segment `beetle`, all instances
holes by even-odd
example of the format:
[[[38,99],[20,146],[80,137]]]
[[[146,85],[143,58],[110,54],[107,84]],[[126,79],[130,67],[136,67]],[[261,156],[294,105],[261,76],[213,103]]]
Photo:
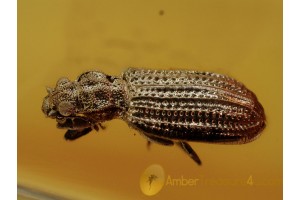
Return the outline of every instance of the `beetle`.
[[[156,70],[129,68],[119,77],[107,75],[98,71],[89,71],[82,74],[74,81],[64,78],[58,80],[55,88],[47,88],[48,95],[43,99],[42,110],[47,117],[56,119],[58,128],[67,129],[65,139],[74,140],[94,130],[99,130],[99,126],[103,128],[101,123],[117,118],[123,119],[131,127],[137,130],[148,140],[148,145],[152,142],[164,145],[171,146],[175,144],[185,151],[200,166],[201,161],[196,153],[187,142],[200,142],[230,144],[243,144],[253,141],[260,135],[266,124],[264,109],[253,92],[246,88],[243,84],[228,76],[216,73],[184,70]]]

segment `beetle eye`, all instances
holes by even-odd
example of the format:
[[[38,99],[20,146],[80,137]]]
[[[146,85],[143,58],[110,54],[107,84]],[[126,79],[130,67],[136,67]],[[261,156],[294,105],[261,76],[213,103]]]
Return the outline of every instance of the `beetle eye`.
[[[58,110],[61,115],[65,116],[69,116],[74,113],[75,109],[75,107],[69,102],[63,101],[65,102],[61,102],[58,106]]]

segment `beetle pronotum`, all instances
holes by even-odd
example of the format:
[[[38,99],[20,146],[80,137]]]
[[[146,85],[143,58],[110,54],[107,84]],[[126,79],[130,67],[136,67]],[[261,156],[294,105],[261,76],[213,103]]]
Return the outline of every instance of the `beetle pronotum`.
[[[129,126],[139,131],[148,141],[166,145],[172,145],[176,144],[186,152],[197,164],[202,164],[198,156],[187,142],[191,141],[230,144],[241,144],[250,142],[257,138],[265,126],[265,117],[264,110],[254,93],[249,90],[241,83],[227,76],[209,72],[178,70],[150,70],[129,68],[119,77],[110,76],[100,72],[92,71],[83,73],[73,82],[65,78],[59,79],[54,89],[47,87],[48,95],[44,98],[42,109],[46,116],[56,119],[58,128],[68,129],[65,135],[66,139],[73,140],[88,133],[94,129],[98,130],[102,122],[116,118],[120,118],[127,122]]]

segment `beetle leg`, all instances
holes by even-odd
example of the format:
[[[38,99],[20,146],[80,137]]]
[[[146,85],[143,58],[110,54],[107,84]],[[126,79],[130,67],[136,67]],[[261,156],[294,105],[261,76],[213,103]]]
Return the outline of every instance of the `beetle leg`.
[[[100,123],[97,124],[94,124],[93,127],[96,131],[99,131],[99,127],[103,130],[107,127],[104,126]]]
[[[99,130],[99,126],[95,124],[94,126],[93,124],[93,128],[98,132]]]
[[[150,147],[151,143],[152,142],[157,143],[161,145],[170,146],[174,145],[174,142],[170,140],[162,138],[157,137],[152,135],[146,134],[144,133],[143,135],[147,138],[148,142],[147,144],[148,148]],[[150,141],[150,145],[149,143]]]
[[[105,128],[106,130],[106,127],[100,123],[97,125],[101,126],[99,127],[104,130]]]
[[[87,134],[92,131],[92,128],[88,127],[90,128],[85,128],[81,130],[68,130],[65,134],[64,136],[66,140],[74,140],[82,136]]]
[[[182,141],[175,143],[189,155],[189,157],[190,157],[199,165],[201,165],[201,161],[197,154],[187,142],[183,142]]]
[[[152,143],[152,142],[148,140],[147,141],[147,148],[149,151]]]

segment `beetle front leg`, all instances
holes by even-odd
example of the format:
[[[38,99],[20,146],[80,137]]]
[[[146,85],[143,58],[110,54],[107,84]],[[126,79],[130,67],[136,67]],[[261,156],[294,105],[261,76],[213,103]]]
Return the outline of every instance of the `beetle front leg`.
[[[66,140],[74,140],[82,136],[87,134],[92,131],[92,128],[88,127],[90,128],[86,128],[79,130],[68,130],[65,134],[64,136]]]
[[[100,123],[93,125],[93,129],[94,129],[98,132],[99,131],[99,127],[103,130],[107,127],[104,126]]]

